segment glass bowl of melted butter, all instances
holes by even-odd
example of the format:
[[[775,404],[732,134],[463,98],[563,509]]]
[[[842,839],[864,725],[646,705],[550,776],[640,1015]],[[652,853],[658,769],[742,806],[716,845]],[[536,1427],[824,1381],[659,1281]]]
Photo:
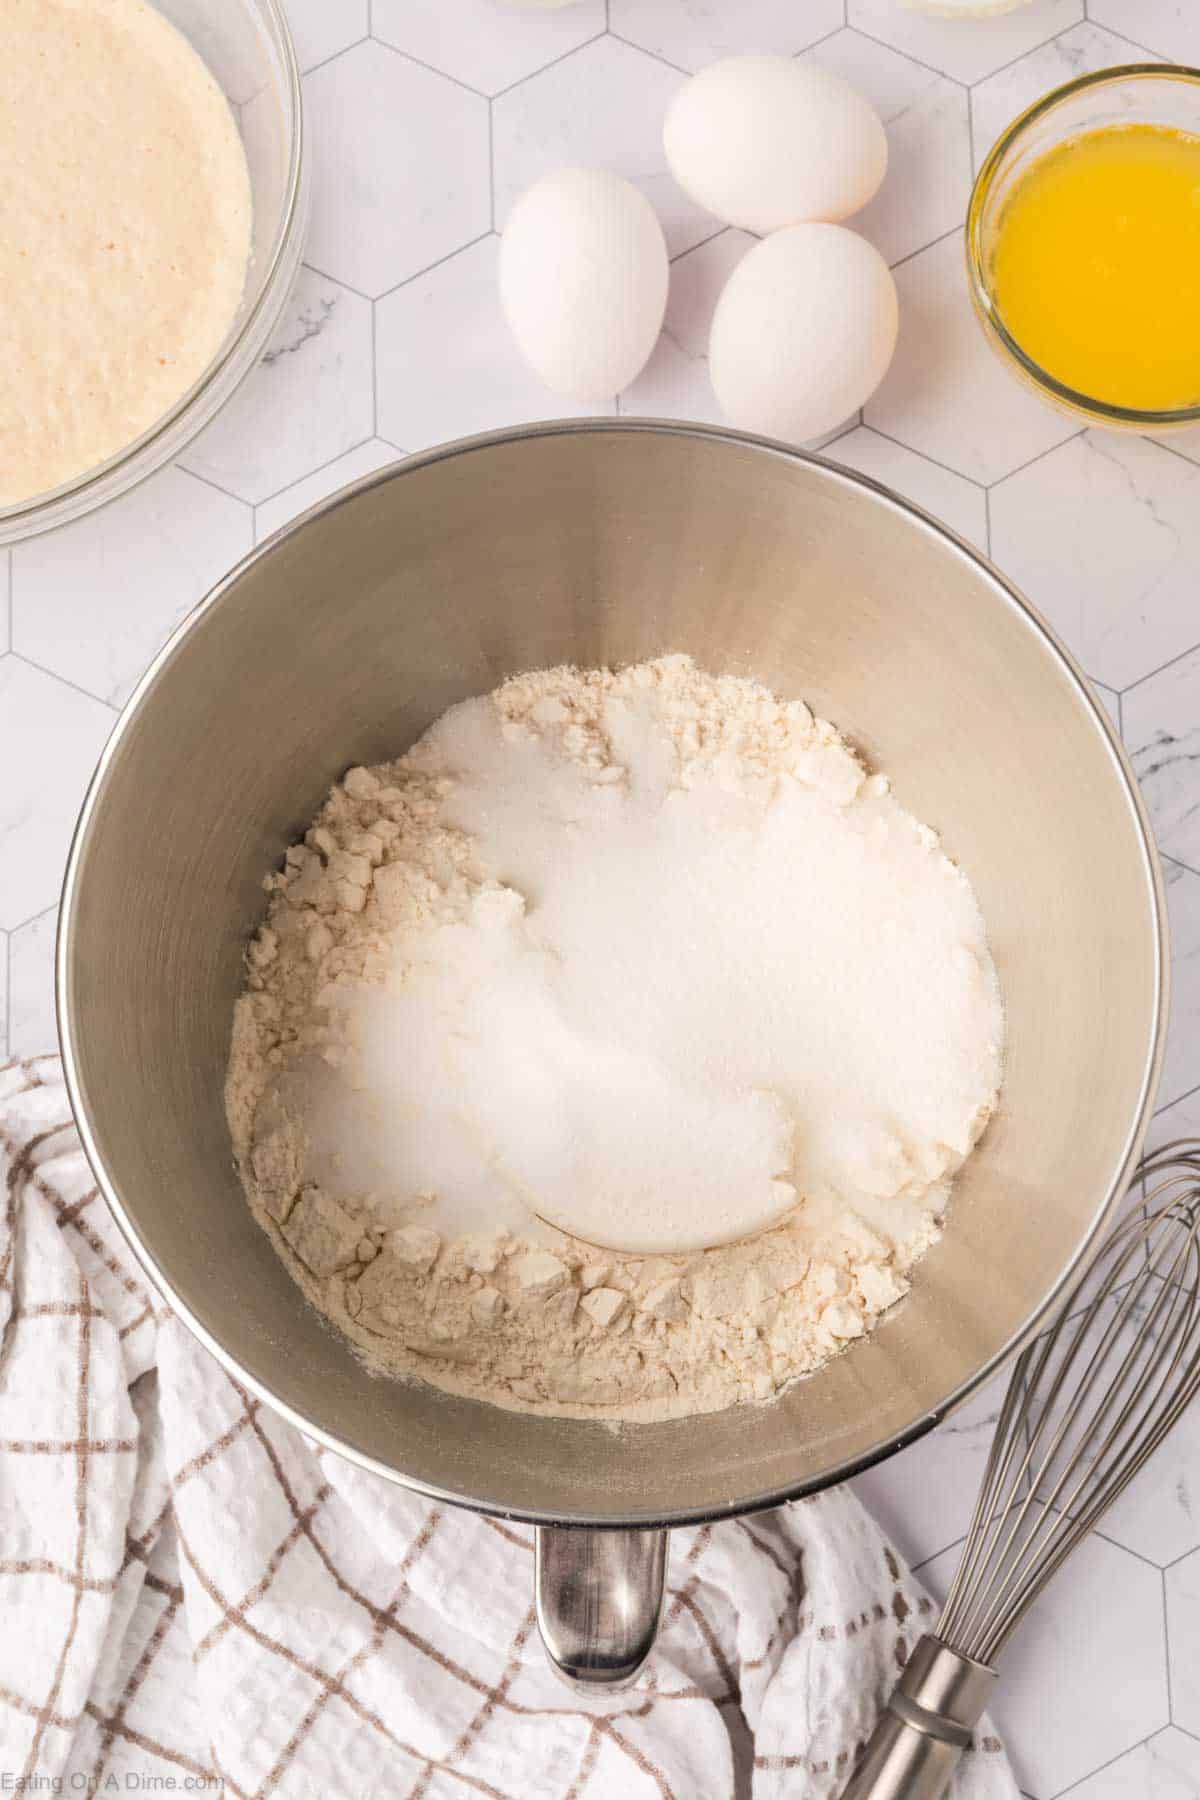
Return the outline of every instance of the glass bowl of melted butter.
[[[969,284],[977,314],[992,345],[1043,395],[1068,411],[1105,426],[1157,431],[1200,422],[1200,69],[1141,63],[1087,74],[1045,95],[1012,123],[989,152],[974,185],[966,231]]]

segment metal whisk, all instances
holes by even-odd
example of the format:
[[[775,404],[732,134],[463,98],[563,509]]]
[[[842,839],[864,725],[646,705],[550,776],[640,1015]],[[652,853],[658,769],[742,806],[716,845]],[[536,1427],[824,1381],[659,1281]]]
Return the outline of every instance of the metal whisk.
[[[1108,1235],[1079,1278],[1053,1326],[1018,1358],[1006,1395],[962,1557],[935,1632],[920,1639],[843,1795],[843,1800],[939,1800],[990,1698],[997,1656],[1033,1601],[1159,1445],[1200,1389],[1200,1140],[1178,1140],[1143,1161],[1147,1210],[1132,1212]]]

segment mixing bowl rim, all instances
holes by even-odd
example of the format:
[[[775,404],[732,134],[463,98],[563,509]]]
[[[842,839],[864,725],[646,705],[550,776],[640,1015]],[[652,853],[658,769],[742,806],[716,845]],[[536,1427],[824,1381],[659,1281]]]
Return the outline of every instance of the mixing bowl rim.
[[[883,484],[826,456],[758,435],[716,426],[660,419],[622,417],[547,421],[472,435],[394,461],[316,503],[250,551],[187,613],[139,679],[107,740],[87,789],[71,842],[62,893],[55,957],[56,1011],[65,1081],[75,1122],[94,1177],[124,1237],[155,1290],[229,1375],[320,1446],[433,1501],[461,1506],[480,1514],[557,1527],[673,1529],[765,1510],[846,1481],[914,1442],[970,1399],[1032,1338],[1070,1286],[1123,1192],[1137,1160],[1163,1060],[1168,1007],[1168,927],[1164,884],[1148,816],[1124,748],[1077,662],[1033,606],[987,557],[939,520]],[[197,1318],[159,1268],[104,1165],[91,1125],[78,1062],[69,984],[74,915],[90,827],[116,756],[144,703],[197,625],[226,598],[247,571],[318,518],[399,476],[460,456],[541,437],[623,433],[687,438],[730,444],[821,470],[863,490],[916,522],[977,567],[1068,674],[1104,744],[1136,824],[1141,862],[1154,904],[1154,973],[1153,1032],[1138,1097],[1114,1179],[1065,1268],[1036,1307],[1003,1346],[929,1411],[860,1454],[842,1459],[819,1476],[722,1503],[617,1517],[510,1506],[423,1481],[377,1459],[277,1396],[270,1383],[243,1366]],[[675,1430],[696,1425],[697,1417],[672,1421]]]

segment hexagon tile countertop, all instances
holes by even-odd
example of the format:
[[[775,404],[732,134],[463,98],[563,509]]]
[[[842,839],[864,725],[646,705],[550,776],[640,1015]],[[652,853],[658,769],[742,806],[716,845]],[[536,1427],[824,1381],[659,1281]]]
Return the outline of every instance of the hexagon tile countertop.
[[[564,162],[602,163],[637,181],[661,213],[674,263],[666,332],[637,384],[596,411],[715,418],[704,353],[719,286],[751,240],[705,216],[672,182],[660,148],[662,110],[687,73],[730,51],[769,48],[841,73],[870,97],[887,123],[892,162],[884,190],[856,222],[894,267],[901,300],[901,338],[890,374],[863,412],[826,440],[827,453],[909,495],[995,558],[1069,642],[1126,740],[1164,854],[1173,937],[1174,1007],[1153,1143],[1200,1129],[1200,438],[1153,441],[1077,429],[1008,376],[978,335],[965,294],[960,234],[973,169],[1006,121],[1037,94],[1079,70],[1156,57],[1200,62],[1199,0],[1036,0],[990,20],[950,20],[907,9],[900,0],[586,0],[552,11],[510,9],[495,0],[288,0],[302,65],[314,154],[313,214],[305,268],[273,342],[241,394],[180,461],[104,511],[0,557],[0,1053],[30,1054],[54,1047],[52,968],[57,896],[74,816],[99,750],[139,671],[195,599],[247,549],[332,490],[404,453],[468,432],[562,413],[515,355],[494,292],[497,236],[513,198],[537,175]],[[1200,1425],[1183,1427],[1028,1621],[1008,1652],[997,1709],[1024,1791],[1035,1800],[1200,1800]],[[858,1480],[859,1491],[936,1592],[949,1578],[1000,1399],[993,1389],[928,1439]]]

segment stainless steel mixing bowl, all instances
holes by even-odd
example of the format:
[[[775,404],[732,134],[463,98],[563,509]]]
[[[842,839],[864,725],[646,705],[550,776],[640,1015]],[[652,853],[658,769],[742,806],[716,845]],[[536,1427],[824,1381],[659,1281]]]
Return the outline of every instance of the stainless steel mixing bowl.
[[[663,1546],[646,1529],[762,1508],[841,1479],[920,1435],[976,1388],[1037,1325],[1123,1189],[1139,1145],[1160,1061],[1165,1013],[1165,926],[1160,874],[1134,783],[1101,709],[1045,626],[978,555],[883,489],[815,458],[731,433],[651,422],[606,421],[522,430],[443,448],[372,477],[311,512],[244,561],[184,623],[140,684],[112,738],[85,804],[66,879],[58,965],[61,1038],[76,1115],[99,1182],[154,1279],[202,1340],[241,1380],[324,1445],[430,1495],[551,1526],[627,1527],[624,1537],[542,1531],[538,1594],[551,1651],[580,1678],[627,1675],[653,1634]],[[959,1180],[945,1237],[920,1266],[913,1290],[872,1336],[770,1404],[628,1429],[502,1411],[426,1387],[374,1379],[306,1304],[250,1214],[233,1167],[221,1091],[244,946],[263,909],[261,882],[349,764],[394,757],[449,705],[531,666],[630,662],[671,650],[805,698],[849,733],[968,871],[987,919],[1008,1013],[1008,1056],[1002,1108]]]

